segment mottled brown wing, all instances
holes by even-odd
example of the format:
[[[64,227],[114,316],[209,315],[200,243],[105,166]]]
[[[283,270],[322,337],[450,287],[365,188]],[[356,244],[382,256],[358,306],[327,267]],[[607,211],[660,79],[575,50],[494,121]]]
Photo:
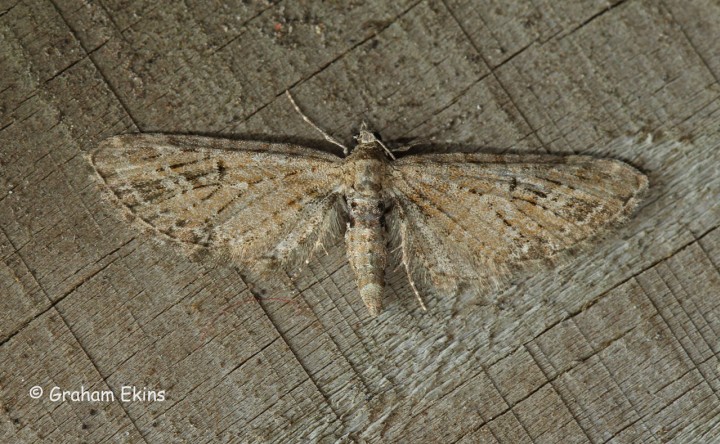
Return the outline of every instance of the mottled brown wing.
[[[113,137],[105,140],[91,157],[92,163],[105,184],[131,213],[158,231],[180,242],[229,251],[238,263],[256,266],[258,262],[276,262],[293,265],[303,260],[324,236],[342,229],[345,210],[339,191],[341,184],[340,157],[294,145],[187,136],[133,134]]]
[[[388,217],[392,234],[404,240],[409,269],[418,279],[427,278],[440,289],[451,290],[460,283],[473,281],[480,285],[495,283],[510,270],[529,261],[553,257],[559,252],[601,234],[610,227],[622,221],[638,204],[640,195],[647,187],[647,177],[634,168],[620,161],[582,156],[529,156],[473,154],[436,154],[404,157],[392,164],[391,192],[396,202]]]

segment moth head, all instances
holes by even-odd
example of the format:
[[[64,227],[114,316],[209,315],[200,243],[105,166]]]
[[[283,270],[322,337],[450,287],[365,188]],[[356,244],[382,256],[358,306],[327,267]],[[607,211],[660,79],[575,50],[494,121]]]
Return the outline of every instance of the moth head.
[[[355,138],[358,142],[358,144],[369,144],[378,141],[378,139],[372,132],[367,129],[367,124],[363,121],[360,126],[359,133]]]
[[[380,139],[375,136],[375,134],[367,129],[367,124],[364,122],[362,122],[359,130],[359,134],[354,138],[358,141],[358,146],[375,144],[381,148],[390,159],[395,160],[395,156],[393,154],[390,149],[387,148]]]

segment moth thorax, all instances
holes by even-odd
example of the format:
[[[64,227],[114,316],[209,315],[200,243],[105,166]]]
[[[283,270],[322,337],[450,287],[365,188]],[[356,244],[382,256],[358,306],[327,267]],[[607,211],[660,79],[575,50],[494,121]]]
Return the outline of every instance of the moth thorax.
[[[355,195],[370,198],[378,197],[381,191],[384,178],[386,174],[385,165],[382,161],[376,158],[363,156],[364,157],[357,157],[351,160],[348,165],[349,191],[348,195]]]

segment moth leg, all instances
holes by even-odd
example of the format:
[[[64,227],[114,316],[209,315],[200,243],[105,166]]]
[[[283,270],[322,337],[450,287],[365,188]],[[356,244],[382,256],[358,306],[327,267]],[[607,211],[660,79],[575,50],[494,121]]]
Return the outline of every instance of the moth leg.
[[[319,240],[318,240],[313,247],[310,252],[308,256],[304,261],[305,264],[309,264],[312,259],[313,259],[315,252],[316,251],[320,249],[324,252],[326,256],[330,254],[329,253],[325,247],[324,243]]]
[[[408,280],[418,302],[423,310],[428,311],[417,289],[410,270],[409,263],[409,257],[406,240],[407,238],[407,222],[403,219],[400,223],[400,247],[402,251],[402,258],[401,262],[405,269]]]
[[[329,142],[334,144],[342,148],[343,154],[347,156],[350,150],[344,145],[336,139],[331,136],[309,119],[301,110],[288,90],[286,90],[286,95],[296,111],[301,116],[304,121],[310,125],[316,130],[322,134],[325,139]]]

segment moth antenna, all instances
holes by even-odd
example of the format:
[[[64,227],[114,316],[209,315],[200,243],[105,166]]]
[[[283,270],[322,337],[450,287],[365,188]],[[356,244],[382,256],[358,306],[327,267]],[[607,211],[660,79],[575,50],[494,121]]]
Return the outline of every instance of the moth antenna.
[[[342,148],[343,154],[347,156],[350,150],[343,144],[333,137],[327,133],[312,121],[304,114],[295,101],[289,90],[285,90],[286,94],[289,100],[298,114],[302,117],[302,119],[316,130],[322,134],[325,140],[338,146]]]
[[[381,146],[392,160],[396,160],[396,159],[393,153],[381,140],[377,139],[376,138],[377,143]]]
[[[398,147],[393,148],[392,151],[395,152],[405,152],[411,149],[412,147],[423,144],[423,143],[430,142],[430,139],[417,139],[419,140],[414,140],[405,145]]]

